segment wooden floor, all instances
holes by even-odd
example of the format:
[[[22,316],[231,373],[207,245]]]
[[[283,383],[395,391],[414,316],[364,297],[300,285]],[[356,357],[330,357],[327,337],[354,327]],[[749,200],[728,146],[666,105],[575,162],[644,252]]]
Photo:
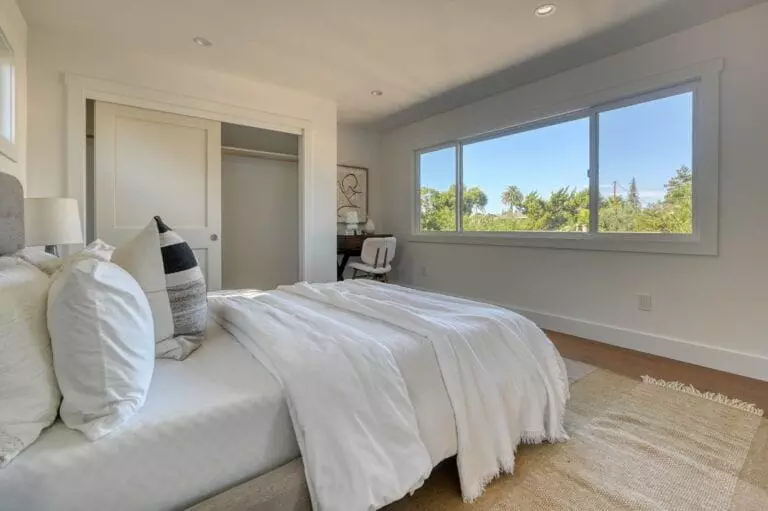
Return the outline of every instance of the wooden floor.
[[[701,391],[713,391],[754,404],[768,412],[768,382],[757,380],[635,351],[552,331],[547,331],[548,335],[558,348],[564,357],[580,361],[630,377],[637,378],[644,374],[670,381],[678,381],[692,385]]]

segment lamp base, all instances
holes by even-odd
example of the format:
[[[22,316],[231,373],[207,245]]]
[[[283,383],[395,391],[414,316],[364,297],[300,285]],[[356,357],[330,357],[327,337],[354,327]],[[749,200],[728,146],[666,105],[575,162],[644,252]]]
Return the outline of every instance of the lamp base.
[[[45,248],[45,252],[54,255],[58,257],[59,255],[58,249],[57,245],[46,245]]]

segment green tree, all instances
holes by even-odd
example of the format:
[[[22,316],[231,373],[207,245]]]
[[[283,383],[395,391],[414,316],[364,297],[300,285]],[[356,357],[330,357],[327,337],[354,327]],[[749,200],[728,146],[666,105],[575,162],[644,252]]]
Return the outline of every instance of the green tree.
[[[451,185],[447,191],[441,191],[426,187],[421,187],[421,230],[428,231],[456,231],[456,225],[455,211],[456,205],[456,185]],[[463,211],[471,215],[483,213],[488,201],[487,194],[478,187],[471,187],[463,191]]]
[[[663,201],[653,204],[644,210],[638,220],[638,231],[645,232],[678,233],[687,234],[692,232],[693,220],[692,185],[693,178],[691,169],[684,165],[677,170],[675,175],[665,184],[666,192]]]
[[[484,212],[488,202],[488,198],[486,193],[479,187],[476,186],[468,188],[464,188],[463,193],[463,212],[473,214]],[[451,186],[453,191],[455,197],[455,186]]]
[[[455,192],[445,191],[439,191],[432,188],[421,187],[421,230],[426,231],[448,231],[456,229],[455,208]]]
[[[531,192],[524,199],[520,208],[527,221],[524,230],[569,231],[583,231],[587,229],[589,224],[589,191],[585,189],[579,191],[570,189],[567,187],[554,191],[547,200],[542,199],[537,192]]]
[[[635,231],[635,219],[637,215],[637,211],[631,203],[620,196],[612,197],[601,198],[598,218],[599,228],[600,232],[631,232]]]
[[[693,178],[691,169],[684,165],[676,170],[676,175],[672,178],[669,181],[665,186],[667,190],[665,196],[665,201],[671,204],[682,206],[683,205],[689,205],[692,197],[692,182]]]
[[[465,215],[463,219],[463,227],[466,232],[507,232],[523,230],[524,220],[513,217],[505,216],[500,216],[492,214],[477,214],[473,215]]]
[[[517,186],[511,185],[501,194],[501,202],[506,206],[513,208],[518,211],[521,209],[524,198],[523,194]]]
[[[486,213],[485,209],[488,203],[488,196],[480,187],[474,186],[465,189],[463,195],[462,219],[465,231],[554,231],[587,232],[590,222],[590,194],[588,188],[580,189],[562,188],[553,192],[545,199],[536,190],[525,195],[515,186],[509,186],[503,193],[501,199],[506,206],[515,208],[516,215]],[[626,198],[618,195],[600,198],[598,219],[600,232],[641,232],[692,233],[692,170],[686,166],[681,166],[665,186],[666,190],[663,200],[643,206],[640,200],[636,180],[632,178]],[[427,187],[421,188],[421,229],[427,231],[456,231],[456,187],[452,186],[442,191]]]
[[[539,196],[538,192],[534,191],[526,195],[521,206],[521,210],[527,221],[526,224],[526,230],[544,230],[546,226],[546,202]]]
[[[630,182],[629,190],[627,200],[629,205],[636,209],[640,209],[641,205],[639,194],[637,186],[636,179],[633,177]]]

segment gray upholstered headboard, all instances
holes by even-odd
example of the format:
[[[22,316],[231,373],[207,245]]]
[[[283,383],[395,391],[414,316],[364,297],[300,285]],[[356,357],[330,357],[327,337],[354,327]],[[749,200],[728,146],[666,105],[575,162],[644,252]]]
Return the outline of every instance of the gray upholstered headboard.
[[[21,184],[15,177],[0,171],[0,255],[11,254],[24,247],[24,209],[23,190]]]

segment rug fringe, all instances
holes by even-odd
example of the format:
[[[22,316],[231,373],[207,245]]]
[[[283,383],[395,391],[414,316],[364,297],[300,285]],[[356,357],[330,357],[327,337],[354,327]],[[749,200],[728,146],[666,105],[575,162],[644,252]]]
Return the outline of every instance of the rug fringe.
[[[712,401],[762,417],[764,416],[764,410],[752,404],[717,393],[711,392],[702,392],[691,385],[675,381],[666,381],[662,379],[657,379],[647,375],[642,375],[641,378],[644,383],[658,386],[681,392]]]

